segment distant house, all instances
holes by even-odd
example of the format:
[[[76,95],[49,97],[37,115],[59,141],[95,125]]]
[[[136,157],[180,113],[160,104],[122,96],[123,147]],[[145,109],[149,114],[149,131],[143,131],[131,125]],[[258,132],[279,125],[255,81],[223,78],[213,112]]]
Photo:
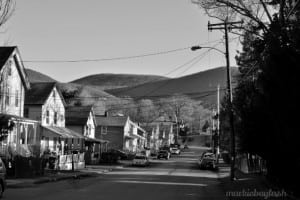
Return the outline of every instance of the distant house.
[[[20,55],[19,51],[17,47],[0,47],[0,118],[5,121],[0,122],[14,124],[13,130],[7,132],[7,137],[2,138],[4,139],[0,143],[0,153],[7,157],[12,157],[16,155],[19,155],[27,157],[33,155],[36,148],[39,144],[39,136],[37,133],[38,126],[37,121],[24,118],[23,116],[25,95],[30,86]]]
[[[83,137],[84,135],[85,145],[85,159],[87,164],[91,164],[96,163],[100,160],[101,151],[106,144],[108,142],[95,137],[96,121],[94,113],[92,106],[70,106],[66,108],[66,126],[70,129],[77,132],[82,134]]]
[[[133,152],[139,152],[143,150],[146,145],[146,131],[136,124],[137,123],[132,122],[128,116],[96,116],[97,125],[96,134],[101,138],[109,141],[108,149],[116,149]]]
[[[151,150],[153,152],[158,151],[160,147],[164,146],[168,146],[171,144],[175,143],[175,141],[174,122],[167,120],[166,121],[164,117],[159,117],[159,118],[150,123],[140,125],[148,132],[149,132],[147,145]]]
[[[82,135],[76,132],[65,127],[65,103],[63,98],[60,92],[57,87],[55,82],[38,82],[36,83],[31,83],[31,88],[26,95],[25,99],[25,103],[24,116],[32,119],[37,120],[41,123],[41,148],[42,152],[47,151],[54,152],[58,155],[62,155],[74,150],[82,150],[84,142]]]

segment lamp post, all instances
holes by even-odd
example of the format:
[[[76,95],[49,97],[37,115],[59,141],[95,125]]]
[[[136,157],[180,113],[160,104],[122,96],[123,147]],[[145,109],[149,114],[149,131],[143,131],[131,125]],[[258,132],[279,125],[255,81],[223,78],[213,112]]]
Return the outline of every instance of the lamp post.
[[[174,116],[175,116],[176,127],[176,131],[175,144],[178,144],[178,136],[179,126],[178,121],[176,113]]]
[[[208,49],[212,49],[217,51],[225,55],[226,60],[227,80],[228,101],[229,112],[231,136],[231,170],[230,172],[231,180],[234,180],[235,178],[234,172],[235,164],[235,138],[233,118],[232,99],[231,81],[230,70],[229,51],[228,42],[227,25],[225,22],[225,32],[226,48],[226,52],[224,52],[216,48],[212,47],[199,46],[195,46],[191,47],[191,50],[194,51],[201,49],[207,48]]]

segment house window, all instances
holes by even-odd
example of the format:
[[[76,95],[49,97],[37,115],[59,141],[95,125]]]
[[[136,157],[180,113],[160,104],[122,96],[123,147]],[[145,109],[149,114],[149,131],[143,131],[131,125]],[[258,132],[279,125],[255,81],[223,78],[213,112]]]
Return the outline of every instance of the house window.
[[[48,109],[46,112],[46,124],[49,124],[49,120],[50,116],[49,117],[50,114]]]
[[[7,106],[8,105],[10,104],[10,92],[9,87],[7,87],[6,96],[5,101]]]
[[[53,99],[54,103],[56,99],[56,94],[54,90],[52,94]]]
[[[90,125],[86,126],[86,136],[89,136],[90,134]]]
[[[54,112],[54,124],[56,125],[57,124],[57,120],[58,116],[57,112]]]
[[[26,135],[26,131],[24,125],[22,124],[20,128],[20,144],[25,144]]]
[[[64,114],[61,114],[60,116],[60,120],[63,122],[65,119]]]
[[[108,131],[108,127],[106,126],[101,126],[101,134],[106,135]]]
[[[49,149],[49,137],[45,137],[45,149]]]
[[[8,72],[7,72],[10,77],[12,75],[12,71],[11,64],[12,66],[12,61],[11,62],[9,59],[7,68]]]
[[[15,106],[18,107],[19,105],[19,94],[18,90],[16,90],[15,97]]]
[[[29,118],[29,108],[24,108],[24,116],[25,118]]]
[[[34,141],[35,137],[35,133],[34,126],[30,124],[29,126],[28,124],[28,131],[27,144],[34,144],[35,140]]]

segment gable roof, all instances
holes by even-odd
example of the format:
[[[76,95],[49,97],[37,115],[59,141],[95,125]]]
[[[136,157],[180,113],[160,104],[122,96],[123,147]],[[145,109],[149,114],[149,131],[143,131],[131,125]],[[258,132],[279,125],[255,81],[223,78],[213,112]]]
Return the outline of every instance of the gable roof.
[[[17,62],[18,62],[16,66],[19,73],[21,79],[23,83],[26,90],[28,90],[30,87],[30,83],[24,67],[24,66],[20,57],[20,54],[18,48],[15,46],[1,47],[0,45],[0,72],[5,65],[9,58],[12,57],[13,53],[15,56],[17,53],[20,60],[17,60]]]
[[[13,52],[14,52],[15,48],[16,47],[0,47],[0,70],[1,70],[7,61],[10,57]]]
[[[93,111],[92,106],[68,106],[70,107],[66,107],[65,114],[65,121],[66,125],[85,125],[87,122],[89,116],[91,111],[93,114]],[[96,123],[95,119],[94,122]]]
[[[126,123],[128,119],[128,116],[109,116],[105,117],[101,116],[96,116],[96,121],[98,126],[112,126],[121,127],[125,126]]]
[[[26,93],[25,98],[25,105],[43,105],[46,101],[54,88],[55,86],[56,88],[58,93],[62,100],[64,105],[65,105],[64,99],[63,99],[62,95],[59,90],[56,86],[56,82],[37,82],[35,83],[31,83],[31,89]]]

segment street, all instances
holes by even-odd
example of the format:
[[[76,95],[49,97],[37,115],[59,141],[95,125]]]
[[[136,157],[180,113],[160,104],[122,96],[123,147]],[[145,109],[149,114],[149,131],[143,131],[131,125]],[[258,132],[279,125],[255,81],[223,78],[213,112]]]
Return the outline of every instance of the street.
[[[170,199],[174,200],[185,199],[225,199],[224,193],[219,185],[218,177],[223,176],[220,173],[207,170],[201,170],[197,168],[196,161],[203,149],[192,149],[182,152],[180,156],[174,155],[168,160],[162,160],[152,159],[149,167],[134,167],[129,165],[114,167],[114,169],[97,177],[82,179],[75,179],[56,182],[37,185],[31,188],[9,189],[5,192],[3,199],[28,199],[32,200],[37,199],[54,199],[56,200],[69,198],[73,200],[80,199],[130,199],[161,200]],[[104,167],[108,168],[111,166],[93,166],[87,169],[87,170],[96,172]]]

